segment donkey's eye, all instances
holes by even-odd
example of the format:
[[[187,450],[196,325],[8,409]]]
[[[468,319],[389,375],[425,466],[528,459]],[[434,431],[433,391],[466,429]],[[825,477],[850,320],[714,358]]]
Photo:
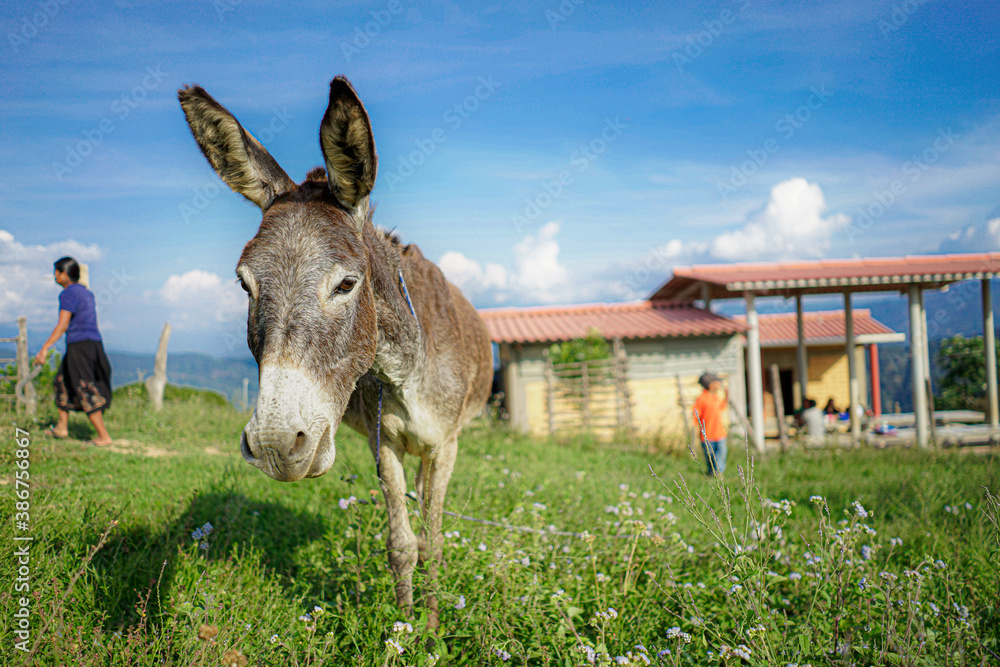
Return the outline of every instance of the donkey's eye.
[[[347,294],[353,289],[357,282],[357,279],[353,277],[348,277],[343,279],[339,285],[334,289],[334,294]]]
[[[248,286],[243,278],[239,278],[239,284],[242,289],[249,294],[250,290]]]

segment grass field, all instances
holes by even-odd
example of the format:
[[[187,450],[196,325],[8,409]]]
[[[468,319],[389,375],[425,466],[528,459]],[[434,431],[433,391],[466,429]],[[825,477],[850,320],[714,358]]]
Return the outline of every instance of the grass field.
[[[1000,665],[1000,474],[998,452],[793,451],[749,463],[745,450],[733,441],[724,483],[704,479],[696,459],[651,452],[640,446],[530,440],[484,423],[466,430],[445,508],[459,514],[536,531],[516,531],[446,515],[445,566],[440,584],[442,625],[435,639],[424,630],[422,616],[406,619],[393,606],[393,586],[384,555],[385,519],[371,457],[359,436],[342,427],[335,466],[325,477],[289,484],[275,482],[242,462],[237,441],[247,416],[196,392],[176,392],[160,414],[148,413],[138,395],[120,395],[106,417],[117,445],[106,449],[44,438],[39,425],[21,423],[7,410],[3,454],[0,577],[31,586],[27,592],[6,584],[0,593],[2,665],[582,665],[586,664],[741,665]],[[30,637],[16,649],[21,597],[28,601]],[[83,416],[73,416],[70,433],[85,439],[91,434]],[[29,433],[19,455],[14,422]],[[19,536],[35,538],[18,563]],[[15,513],[29,513],[28,530],[18,529]],[[27,488],[16,486],[15,473],[27,469]]]

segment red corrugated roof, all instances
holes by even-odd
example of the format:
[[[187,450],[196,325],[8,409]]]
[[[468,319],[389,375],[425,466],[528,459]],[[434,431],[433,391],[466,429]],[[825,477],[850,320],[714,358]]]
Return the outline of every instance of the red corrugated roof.
[[[831,311],[808,312],[803,314],[803,327],[806,340],[813,345],[827,341],[831,343],[843,342],[846,336],[845,313],[841,311]],[[794,346],[797,342],[797,319],[795,312],[759,316],[759,327],[762,346]],[[853,309],[853,320],[855,336],[889,335],[897,333],[872,317],[868,309]],[[735,319],[741,322],[745,322],[745,316],[739,315]]]
[[[732,334],[746,331],[745,317],[727,318],[690,305],[646,301],[615,304],[595,304],[561,307],[487,309],[479,311],[487,326],[492,340],[498,343],[527,343],[554,342],[583,337],[594,327],[606,338],[638,339]],[[846,336],[843,310],[804,313],[805,338],[812,344],[842,342]],[[759,315],[759,325],[762,344],[768,346],[795,345],[797,340],[796,313]],[[894,334],[891,329],[874,319],[868,309],[855,309],[854,314],[855,336]]]
[[[985,253],[855,259],[839,259],[808,261],[702,265],[675,267],[672,278],[658,289],[650,298],[691,300],[702,297],[698,283],[708,284],[712,298],[733,296],[745,290],[802,290],[812,293],[839,291],[848,286],[852,291],[895,290],[894,285],[921,283],[937,286],[961,280],[1000,276],[1000,252]]]
[[[578,338],[586,335],[592,328],[596,328],[606,338],[630,339],[734,334],[746,330],[745,324],[686,304],[644,301],[618,304],[596,304],[561,307],[487,309],[479,311],[494,342],[519,343],[553,342]]]

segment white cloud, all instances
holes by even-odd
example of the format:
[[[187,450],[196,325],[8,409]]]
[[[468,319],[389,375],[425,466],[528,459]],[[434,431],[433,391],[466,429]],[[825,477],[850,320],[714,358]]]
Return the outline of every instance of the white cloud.
[[[642,255],[629,261],[617,263],[600,271],[605,289],[596,295],[598,299],[621,300],[645,298],[668,278],[674,266],[687,264],[819,258],[825,256],[831,248],[834,236],[850,223],[849,217],[843,214],[826,214],[827,206],[820,186],[800,178],[792,178],[774,185],[766,204],[755,207],[743,215],[734,227],[704,240],[683,242],[677,238],[652,248]]]
[[[502,265],[491,263],[486,264],[485,268],[475,261],[456,251],[449,251],[442,255],[438,263],[439,267],[452,283],[468,294],[478,293],[494,289],[502,289],[506,287],[507,281],[507,272]]]
[[[983,225],[970,225],[948,236],[939,246],[938,251],[951,253],[972,252],[988,252],[1000,250],[1000,217],[995,217],[988,220]]]
[[[708,252],[712,259],[727,261],[770,260],[817,258],[824,256],[830,248],[833,235],[851,222],[845,214],[825,215],[827,206],[820,186],[799,177],[780,182],[772,188],[769,200],[764,209],[750,216],[739,228],[720,234],[711,241]]]
[[[71,239],[44,245],[27,245],[17,241],[13,234],[0,228],[0,321],[9,322],[22,315],[29,317],[29,326],[35,326],[39,320],[55,322],[57,318],[57,300],[60,289],[53,279],[53,262],[63,256],[72,256],[82,263],[88,263],[100,261],[104,253],[97,244],[87,245]]]
[[[513,266],[509,269],[497,263],[488,263],[484,266],[459,252],[451,251],[444,253],[438,261],[438,265],[449,280],[463,291],[468,298],[480,305],[494,305],[516,301],[520,303],[550,303],[561,300],[574,300],[574,295],[568,285],[569,272],[559,261],[560,248],[557,239],[561,224],[558,220],[544,225],[535,236],[527,235],[513,245]]]
[[[556,239],[562,223],[554,221],[544,225],[536,236],[527,235],[519,242],[514,245],[515,263],[515,274],[513,282],[519,287],[537,292],[541,300],[549,300],[557,295],[552,291],[567,282],[568,272],[564,266],[559,263],[559,245]]]
[[[169,309],[169,321],[180,329],[203,330],[215,328],[213,325],[236,322],[246,314],[246,297],[234,280],[226,280],[217,274],[198,269],[181,274],[170,275],[158,291],[147,293],[147,297],[154,297]]]

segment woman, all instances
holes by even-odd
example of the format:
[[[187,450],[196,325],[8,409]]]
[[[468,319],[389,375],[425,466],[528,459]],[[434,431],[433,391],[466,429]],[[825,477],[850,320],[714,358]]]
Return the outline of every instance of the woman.
[[[63,289],[59,297],[59,320],[52,333],[35,358],[35,363],[45,363],[48,352],[65,332],[67,345],[66,352],[54,382],[55,398],[59,416],[57,424],[44,433],[55,438],[68,438],[68,411],[85,411],[98,434],[90,443],[99,446],[109,445],[112,441],[103,421],[103,413],[111,404],[111,368],[104,351],[98,328],[94,294],[80,283],[80,267],[72,257],[63,257],[54,263],[54,279]]]

